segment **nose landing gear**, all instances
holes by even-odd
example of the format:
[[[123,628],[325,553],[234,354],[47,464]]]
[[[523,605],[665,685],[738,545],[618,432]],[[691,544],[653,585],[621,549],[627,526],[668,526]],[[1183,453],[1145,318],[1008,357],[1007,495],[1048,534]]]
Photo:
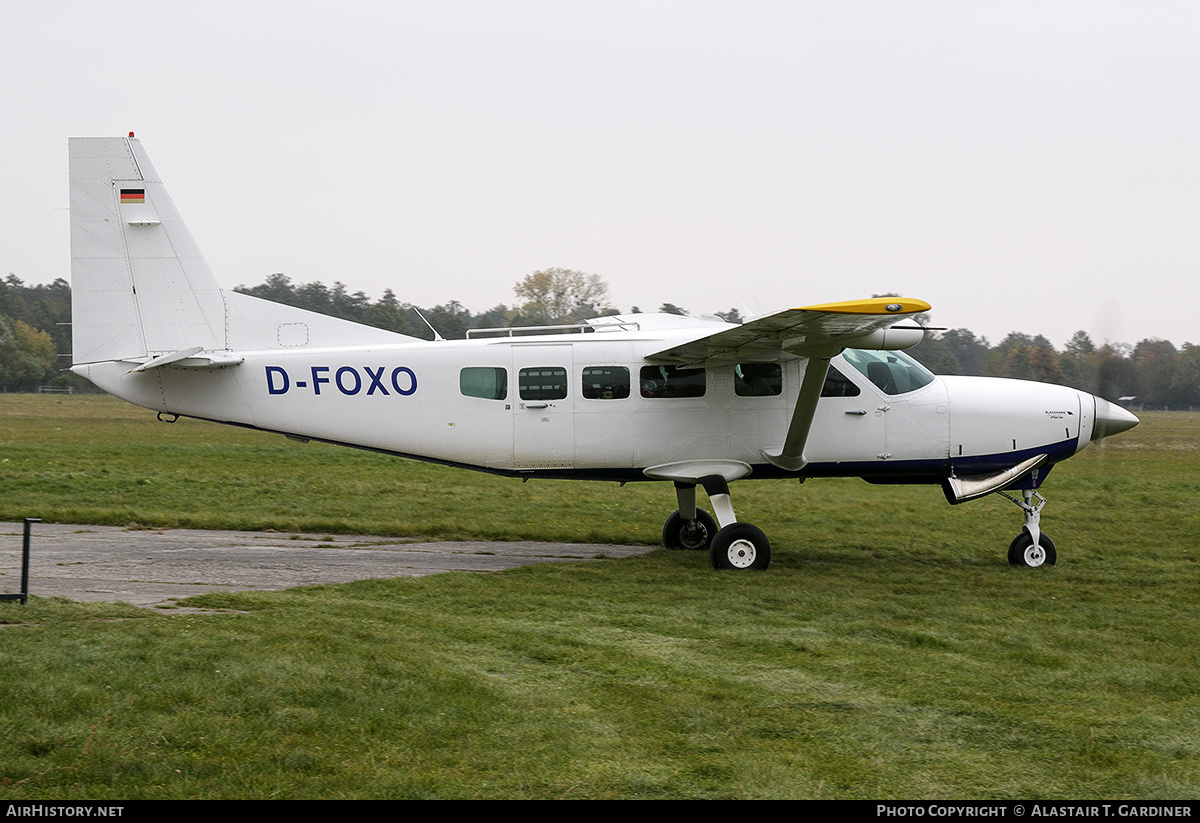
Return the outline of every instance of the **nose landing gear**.
[[[1022,508],[1025,514],[1023,530],[1010,544],[1008,551],[1008,560],[1011,565],[1019,567],[1032,568],[1055,565],[1057,557],[1055,545],[1051,539],[1040,531],[1040,513],[1046,502],[1040,494],[1032,490],[1023,490],[1021,501],[1004,492],[998,492],[1004,497]],[[1036,496],[1038,503],[1032,502]]]

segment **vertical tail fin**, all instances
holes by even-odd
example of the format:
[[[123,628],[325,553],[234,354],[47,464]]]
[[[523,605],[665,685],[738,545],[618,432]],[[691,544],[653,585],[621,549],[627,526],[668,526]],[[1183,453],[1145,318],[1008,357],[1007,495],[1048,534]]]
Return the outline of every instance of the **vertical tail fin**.
[[[72,271],[73,357],[75,364],[152,358],[194,347],[215,351],[228,349],[224,296],[138,140],[131,138],[72,138],[69,143]]]

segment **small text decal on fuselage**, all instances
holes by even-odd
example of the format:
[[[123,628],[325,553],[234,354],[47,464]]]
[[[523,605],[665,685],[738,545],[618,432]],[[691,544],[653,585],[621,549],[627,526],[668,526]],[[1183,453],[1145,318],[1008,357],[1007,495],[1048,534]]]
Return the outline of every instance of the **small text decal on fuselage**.
[[[321,396],[323,386],[327,395],[335,391],[347,396],[366,395],[389,396],[393,395],[408,396],[414,394],[417,388],[417,378],[412,369],[402,366],[392,368],[389,374],[387,366],[372,367],[368,366],[356,367],[343,365],[338,367],[326,366],[312,366],[306,371],[302,371],[303,379],[298,379],[281,366],[265,366],[265,374],[268,393],[272,395],[281,395],[293,390],[311,390],[314,395]]]

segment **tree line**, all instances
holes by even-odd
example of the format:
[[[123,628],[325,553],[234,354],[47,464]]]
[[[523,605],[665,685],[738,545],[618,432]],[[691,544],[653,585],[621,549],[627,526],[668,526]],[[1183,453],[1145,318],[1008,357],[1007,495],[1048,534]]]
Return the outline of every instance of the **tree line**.
[[[71,353],[70,322],[71,293],[69,284],[61,278],[48,285],[27,286],[11,272],[0,284],[0,392],[37,391],[42,387],[66,388],[70,386],[81,386],[87,383],[67,372],[60,371],[70,366],[70,357],[58,357],[59,353]]]
[[[1060,352],[1043,336],[1013,331],[996,345],[964,328],[930,334],[909,352],[937,374],[1011,377],[1067,385],[1113,400],[1137,398],[1125,404],[1153,408],[1191,408],[1200,406],[1200,346],[1185,342],[1180,349],[1166,339],[1150,338],[1131,346],[1123,343],[1095,344],[1085,332],[1078,330]],[[515,302],[474,313],[456,300],[427,308],[400,301],[390,288],[376,301],[361,291],[351,293],[340,280],[331,287],[319,282],[295,284],[285,274],[275,273],[256,286],[237,286],[238,292],[431,341],[436,333],[447,339],[462,339],[470,328],[568,324],[619,312],[611,303],[608,286],[598,275],[553,267],[529,274],[514,286]],[[30,286],[11,273],[0,284],[0,391],[37,391],[45,387],[90,391],[92,385],[63,370],[70,364],[70,285],[61,278],[48,285]],[[732,323],[743,320],[736,308],[714,314]],[[656,311],[687,315],[687,309],[665,302]]]

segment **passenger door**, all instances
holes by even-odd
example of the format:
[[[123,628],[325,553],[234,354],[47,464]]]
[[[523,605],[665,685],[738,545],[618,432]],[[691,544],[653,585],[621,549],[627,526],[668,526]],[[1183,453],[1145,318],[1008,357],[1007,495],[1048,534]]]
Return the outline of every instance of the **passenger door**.
[[[563,468],[574,466],[574,397],[578,390],[575,379],[571,344],[517,344],[512,345],[514,371],[518,388],[512,404],[513,422],[514,460],[516,469]]]

